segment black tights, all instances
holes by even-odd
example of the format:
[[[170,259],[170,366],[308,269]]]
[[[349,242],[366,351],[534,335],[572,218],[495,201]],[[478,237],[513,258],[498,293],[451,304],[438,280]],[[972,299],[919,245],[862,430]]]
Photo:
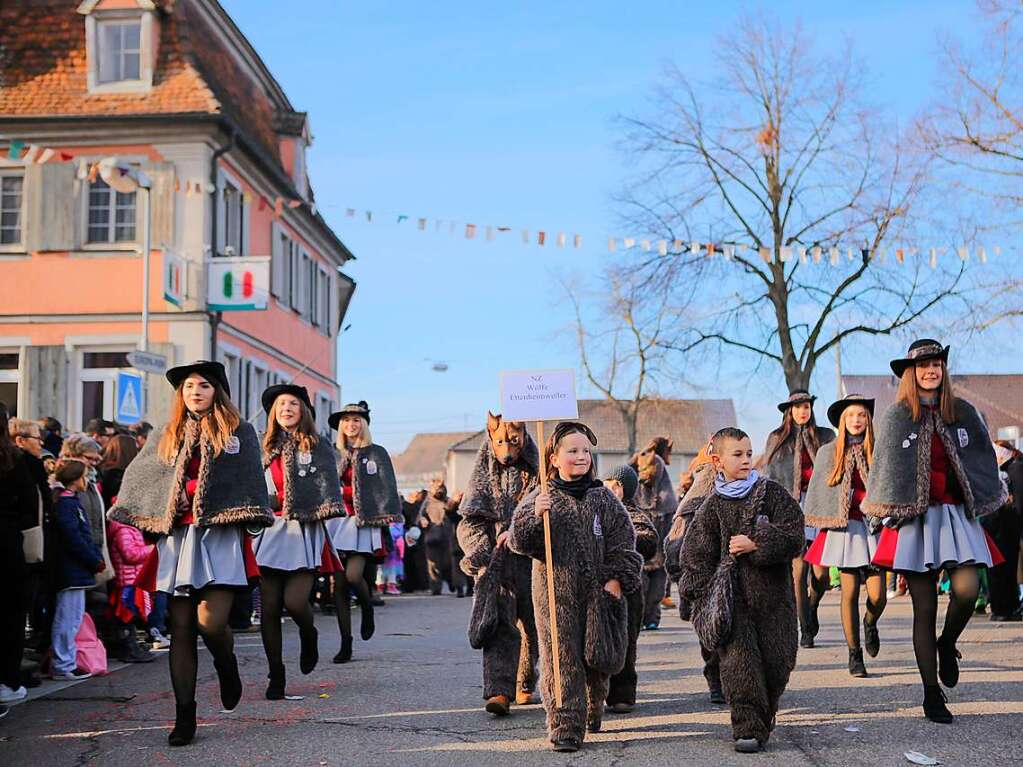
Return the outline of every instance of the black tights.
[[[924,685],[938,685],[937,654],[935,630],[937,618],[937,570],[921,573],[904,573],[913,605],[913,644],[918,667]],[[950,582],[949,601],[945,616],[942,638],[954,645],[973,614],[979,590],[979,574],[976,566],[963,566],[948,571]]]
[[[308,634],[314,627],[314,617],[309,600],[314,578],[313,571],[286,571],[270,568],[261,568],[260,585],[262,603],[261,622],[261,633],[265,654],[271,670],[282,667],[282,629],[281,620],[283,608],[287,609],[289,614],[303,634]]]
[[[367,559],[363,554],[350,553],[345,556],[344,561],[345,573],[334,575],[334,595],[339,632],[343,638],[352,638],[351,619],[351,594],[355,596],[362,610],[372,609],[370,593],[368,585],[363,577]]]
[[[848,647],[852,649],[860,649],[859,602],[861,575],[859,570],[841,570],[841,615],[844,632]],[[883,573],[870,571],[866,577],[866,618],[869,623],[876,625],[886,606],[887,598]]]
[[[191,596],[173,596],[169,601],[169,613],[171,621],[171,645],[169,655],[171,679],[176,701],[180,705],[194,702],[198,667],[198,638],[200,634],[216,662],[227,661],[233,654],[233,636],[227,622],[234,597],[234,590],[221,587],[208,587]]]
[[[816,609],[829,587],[828,572],[827,568],[808,564],[801,555],[792,560],[793,585],[795,596],[797,613],[800,629],[804,628],[810,609]]]

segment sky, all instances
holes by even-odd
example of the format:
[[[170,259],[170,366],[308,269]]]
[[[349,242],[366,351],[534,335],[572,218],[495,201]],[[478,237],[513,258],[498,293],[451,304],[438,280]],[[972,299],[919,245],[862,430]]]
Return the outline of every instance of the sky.
[[[289,3],[287,15],[276,0],[221,0],[288,94],[295,108],[309,113],[314,140],[307,162],[319,209],[357,258],[344,269],[359,284],[339,344],[342,400],[370,402],[375,441],[398,453],[415,432],[480,429],[488,408],[498,408],[498,372],[511,369],[578,367],[578,355],[559,278],[593,287],[608,262],[606,236],[622,230],[614,198],[631,170],[619,147],[621,115],[643,114],[666,63],[675,62],[692,80],[711,80],[729,54],[728,36],[739,14],[762,7],[748,3],[611,2],[419,3],[360,3],[314,0]],[[821,50],[840,50],[846,39],[867,64],[870,99],[893,114],[909,118],[935,96],[939,39],[950,32],[969,37],[979,28],[976,13],[968,0],[865,0],[854,4],[777,1],[763,7],[786,24],[800,23]],[[787,394],[780,371],[767,370],[758,381],[700,380],[699,392],[735,399],[740,421],[760,442],[778,418],[773,405]],[[843,353],[845,372],[882,373],[906,342],[883,337]],[[580,249],[522,245],[520,230],[581,233]],[[813,382],[825,408],[836,388],[833,362],[824,362]],[[1004,361],[970,355],[969,371],[997,370]],[[485,225],[512,227],[489,243],[482,237]],[[434,230],[435,219],[459,222],[456,234]],[[475,240],[464,239],[465,223],[480,226]],[[681,385],[661,395],[692,396],[692,390]],[[431,219],[427,232],[416,230],[417,217]],[[434,361],[448,364],[445,373],[432,370]],[[347,207],[360,211],[356,218],[345,217]],[[595,396],[583,386],[579,396]]]

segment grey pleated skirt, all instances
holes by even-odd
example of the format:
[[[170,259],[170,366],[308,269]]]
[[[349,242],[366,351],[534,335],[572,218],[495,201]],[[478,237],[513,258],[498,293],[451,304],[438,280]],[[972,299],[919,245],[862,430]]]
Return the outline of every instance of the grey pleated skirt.
[[[173,595],[181,595],[210,586],[222,586],[241,587],[248,585],[248,575],[245,559],[246,535],[242,527],[235,525],[204,527],[188,525],[172,529],[171,534],[160,538],[155,545],[153,556],[158,558],[156,565],[155,590]]]
[[[305,523],[279,516],[275,516],[273,524],[253,540],[253,547],[256,563],[260,566],[286,571],[315,570],[320,568],[323,558],[327,537],[323,521]]]
[[[964,565],[992,565],[995,553],[978,519],[968,519],[963,505],[938,504],[929,507],[924,515],[908,521],[897,530],[884,530],[882,534],[880,550],[874,560],[891,559],[891,569],[900,571],[923,572]]]
[[[328,534],[335,549],[340,552],[371,553],[382,548],[382,536],[381,529],[376,527],[359,527],[356,516],[348,516],[328,520],[324,523]]]
[[[846,528],[821,531],[805,556],[806,562],[823,567],[836,567],[840,569],[856,569],[870,567],[877,549],[879,536],[871,533],[863,520],[857,519],[849,519]]]

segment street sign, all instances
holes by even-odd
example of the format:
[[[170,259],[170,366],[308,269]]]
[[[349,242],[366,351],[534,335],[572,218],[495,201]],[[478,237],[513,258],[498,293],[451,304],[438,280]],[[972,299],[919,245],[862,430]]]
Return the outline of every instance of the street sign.
[[[502,418],[511,421],[571,420],[578,417],[574,369],[554,369],[550,370],[511,371],[500,372],[500,396]]]
[[[127,354],[127,360],[132,367],[145,372],[161,375],[167,370],[167,359],[162,355],[148,352],[136,351],[132,351]]]
[[[124,371],[118,371],[116,393],[115,421],[129,424],[137,422],[144,417],[145,409],[143,398],[143,378],[141,374]]]
[[[270,256],[258,257],[218,257],[208,260],[207,301],[207,311],[267,310],[270,282]]]

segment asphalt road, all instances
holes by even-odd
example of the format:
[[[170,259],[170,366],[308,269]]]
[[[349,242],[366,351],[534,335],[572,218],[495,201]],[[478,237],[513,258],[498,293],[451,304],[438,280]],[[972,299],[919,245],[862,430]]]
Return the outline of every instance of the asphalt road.
[[[588,737],[583,751],[571,756],[548,751],[541,706],[524,707],[498,722],[482,711],[479,655],[468,647],[464,631],[471,603],[451,597],[403,596],[378,609],[378,634],[370,643],[356,641],[354,661],[344,666],[329,662],[338,645],[334,619],[318,614],[322,662],[309,677],[298,675],[297,631],[287,623],[288,692],[305,696],[302,701],[272,703],[262,698],[266,665],[258,633],[238,635],[236,645],[247,690],[234,714],[219,714],[216,680],[208,652],[200,653],[199,732],[191,747],[171,750],[165,743],[174,713],[165,654],[155,663],[119,668],[108,675],[67,686],[47,685],[42,695],[15,707],[0,723],[0,765],[93,765],[133,767],[165,764],[220,767],[266,765],[455,765],[506,764],[655,765],[684,763],[692,765],[906,765],[905,751],[923,752],[946,765],[1003,765],[1023,763],[1023,625],[990,623],[984,615],[972,621],[960,645],[964,657],[960,685],[948,695],[957,723],[937,726],[921,718],[922,694],[911,651],[909,597],[892,600],[881,625],[882,649],[878,659],[868,659],[869,680],[853,680],[846,671],[847,656],[839,623],[836,594],[831,593],[822,605],[822,631],[815,649],[803,650],[782,706],[778,726],[766,752],[748,757],[732,752],[727,709],[709,704],[694,635],[675,615],[666,616],[661,630],[641,635],[639,705],[631,716],[606,716],[604,732]]]

